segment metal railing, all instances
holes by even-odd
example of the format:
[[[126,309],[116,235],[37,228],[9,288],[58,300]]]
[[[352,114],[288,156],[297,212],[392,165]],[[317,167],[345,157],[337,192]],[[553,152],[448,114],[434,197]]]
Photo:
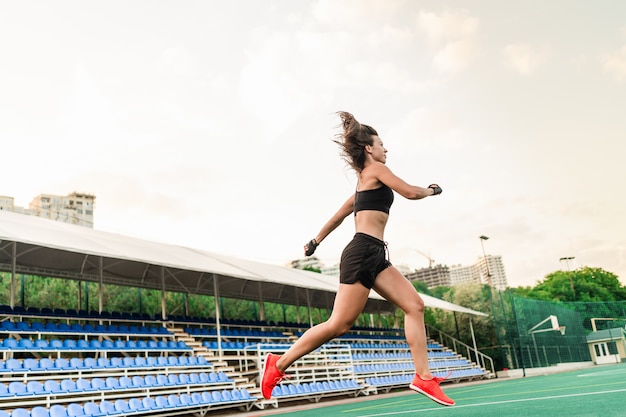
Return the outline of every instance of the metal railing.
[[[430,325],[426,324],[427,333],[430,338],[437,341],[442,345],[453,350],[455,352],[464,356],[471,361],[473,361],[481,368],[495,376],[496,374],[493,359],[450,335]]]

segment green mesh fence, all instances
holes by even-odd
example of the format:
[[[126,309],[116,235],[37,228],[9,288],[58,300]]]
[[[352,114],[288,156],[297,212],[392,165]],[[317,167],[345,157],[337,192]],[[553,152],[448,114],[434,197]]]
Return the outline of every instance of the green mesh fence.
[[[492,300],[493,317],[496,325],[500,348],[500,357],[498,362],[504,367],[515,368],[530,368],[552,366],[560,363],[592,361],[588,338],[594,331],[599,332],[617,328],[616,333],[620,333],[626,324],[626,301],[614,302],[564,302],[560,303],[527,299],[496,292]],[[609,342],[609,350],[616,352],[615,343]],[[553,329],[557,322],[563,332]]]

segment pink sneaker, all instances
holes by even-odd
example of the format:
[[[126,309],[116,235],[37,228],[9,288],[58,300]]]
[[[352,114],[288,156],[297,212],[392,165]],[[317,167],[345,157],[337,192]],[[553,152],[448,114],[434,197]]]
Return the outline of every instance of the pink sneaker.
[[[270,353],[266,357],[263,375],[261,385],[262,394],[265,399],[270,399],[272,394],[273,389],[285,378],[285,374],[277,369],[276,363],[281,356]]]
[[[409,387],[409,388],[426,396],[432,400],[444,406],[452,406],[456,403],[442,391],[439,385],[445,378],[432,377],[432,379],[424,380],[417,373]]]

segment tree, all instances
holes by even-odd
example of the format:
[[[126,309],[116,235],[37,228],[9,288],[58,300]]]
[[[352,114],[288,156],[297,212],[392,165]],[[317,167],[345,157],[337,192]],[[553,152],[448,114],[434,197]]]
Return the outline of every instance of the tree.
[[[621,285],[617,276],[600,268],[582,267],[573,271],[556,271],[546,276],[544,280],[540,282],[533,288],[523,288],[516,291],[519,295],[529,298],[541,300],[565,302],[570,301],[593,302],[619,301],[626,300],[626,287]]]

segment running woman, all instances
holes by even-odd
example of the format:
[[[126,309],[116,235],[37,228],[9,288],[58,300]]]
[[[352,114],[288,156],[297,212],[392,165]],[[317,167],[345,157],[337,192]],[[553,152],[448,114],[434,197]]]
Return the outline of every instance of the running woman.
[[[319,244],[350,215],[354,212],[355,234],[343,251],[340,261],[340,283],[334,302],[332,313],[328,320],[309,329],[282,355],[270,354],[266,357],[261,387],[264,398],[269,399],[275,386],[281,382],[287,369],[297,360],[329,341],[348,332],[366,304],[371,289],[402,309],[405,315],[404,327],[406,340],[409,345],[416,373],[409,388],[426,396],[442,405],[451,406],[455,403],[440,389],[440,382],[444,379],[433,376],[429,371],[426,334],[424,320],[424,302],[410,282],[390,263],[384,233],[395,192],[407,199],[417,200],[430,196],[441,194],[442,190],[436,183],[425,188],[409,184],[392,173],[386,164],[387,152],[376,130],[369,126],[358,122],[351,113],[339,112],[343,128],[335,142],[340,146],[343,158],[356,173],[358,181],[357,189],[321,229],[318,234],[304,246],[305,256],[311,256]]]

